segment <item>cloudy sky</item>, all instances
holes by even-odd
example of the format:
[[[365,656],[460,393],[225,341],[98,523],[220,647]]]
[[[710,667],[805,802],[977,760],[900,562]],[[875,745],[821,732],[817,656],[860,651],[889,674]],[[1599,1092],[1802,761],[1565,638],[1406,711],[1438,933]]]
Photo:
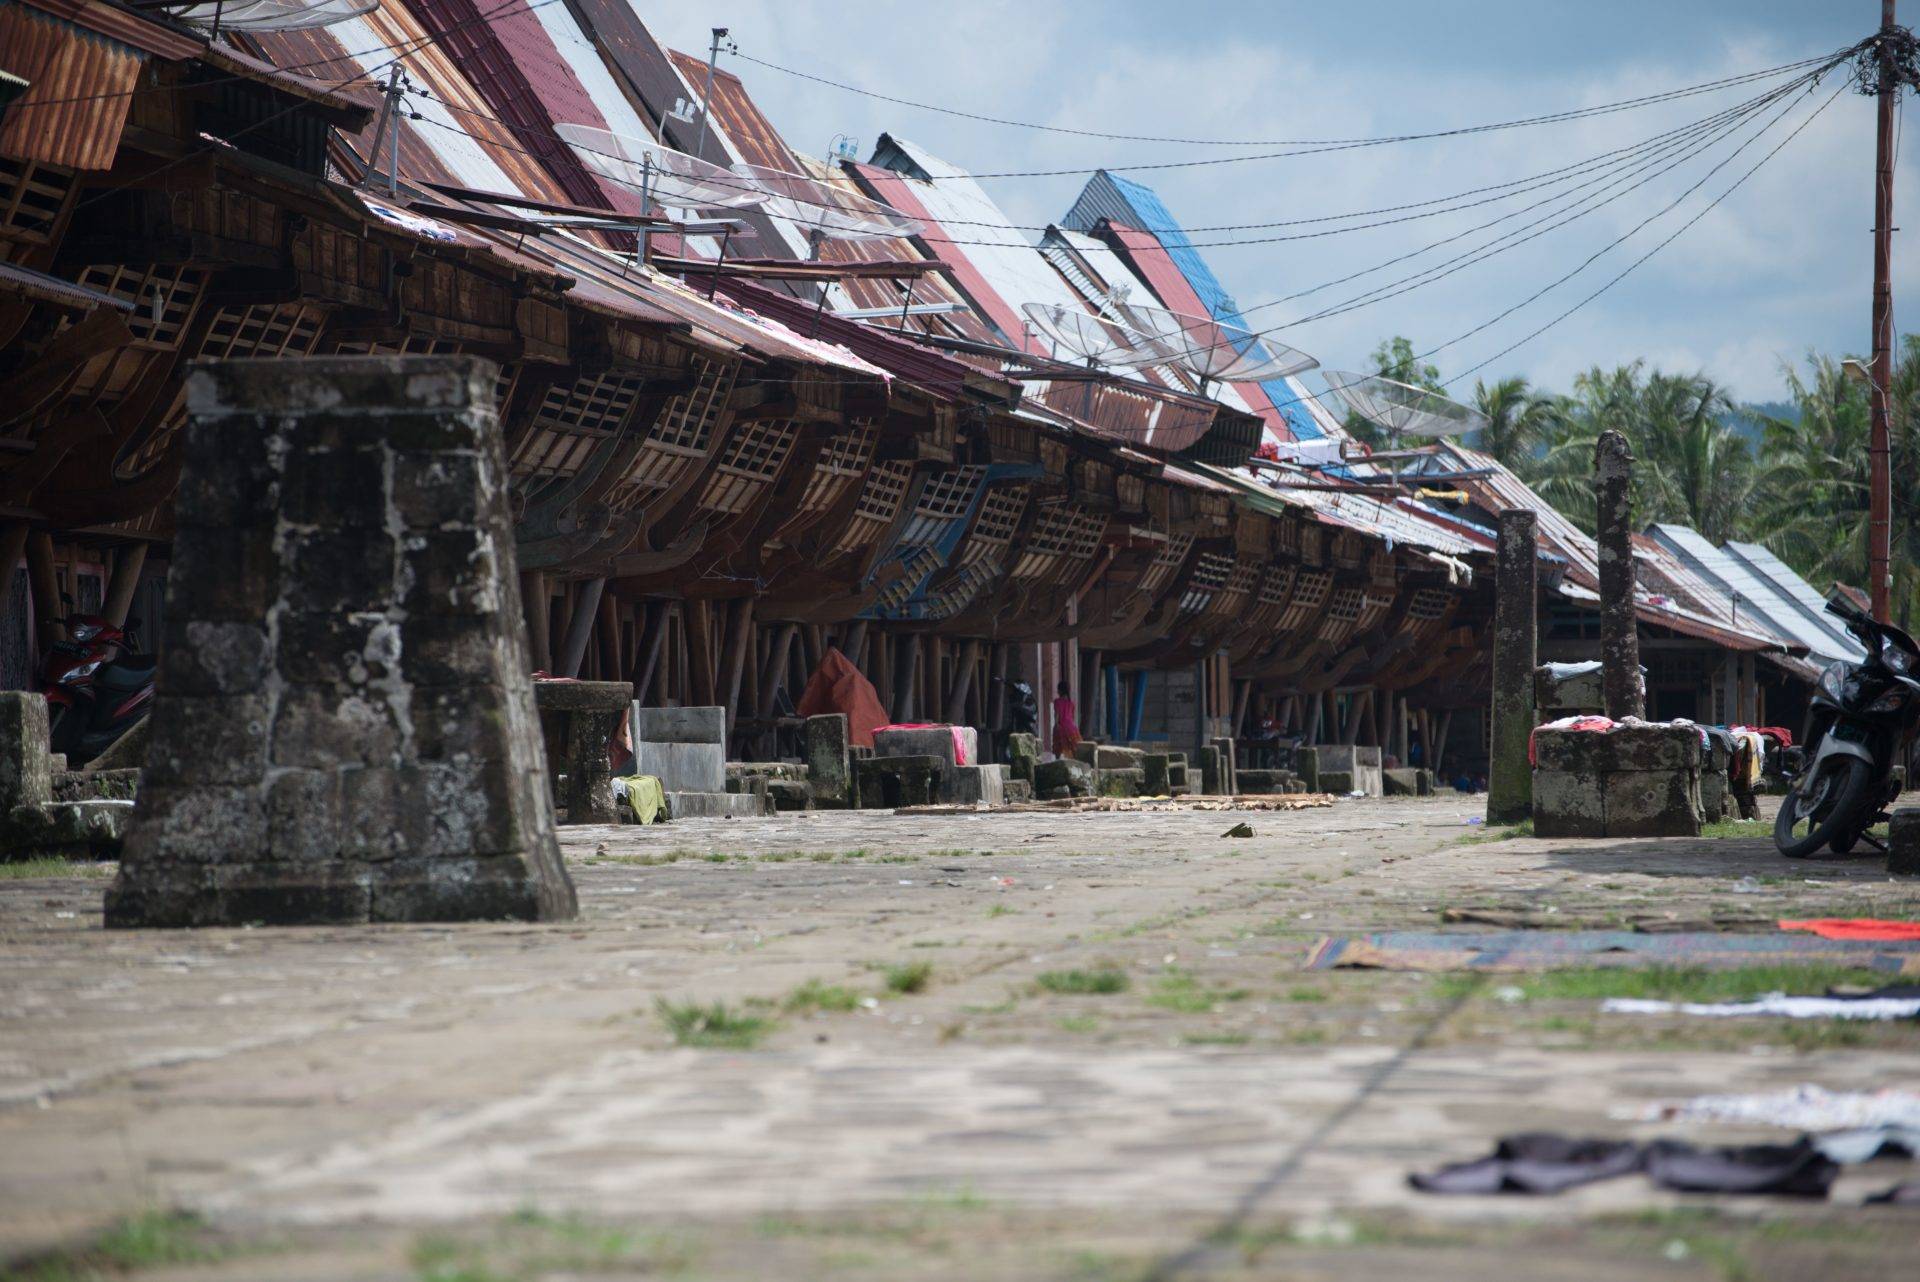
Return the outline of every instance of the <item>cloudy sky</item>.
[[[1618,101],[1810,58],[1854,42],[1879,22],[1874,0],[1314,0],[1107,0],[1103,4],[1049,0],[633,0],[663,41],[705,54],[711,25],[728,25],[741,53],[898,97],[1023,121],[1121,134],[1263,140],[1377,137],[1490,123]],[[1843,80],[1839,74],[1770,107],[1697,156],[1678,149],[1576,177],[1605,180],[1479,233],[1469,229],[1566,189],[1544,188],[1467,211],[1314,239],[1208,247],[1203,252],[1246,310],[1467,232],[1467,237],[1398,266],[1252,313],[1256,326],[1291,322],[1565,208],[1569,213],[1648,180],[1565,226],[1399,297],[1286,329],[1278,336],[1336,368],[1359,364],[1381,336],[1404,333],[1425,351],[1476,328],[1575,267],[1706,177],[1698,191],[1541,298],[1431,357],[1448,378],[1498,353],[1591,293],[1724,191],[1804,119],[1812,123],[1717,207],[1609,292],[1484,369],[1563,389],[1580,369],[1642,358],[1665,369],[1709,372],[1747,400],[1781,394],[1780,364],[1812,349],[1857,351],[1868,344],[1874,134],[1873,103],[1849,90],[1814,115]],[[1187,228],[1317,218],[1423,201],[1543,173],[1694,123],[1781,82],[1768,81],[1583,120],[1441,140],[1189,168],[1137,171]],[[836,133],[856,137],[865,156],[883,130],[910,139],[970,171],[1115,168],[1231,156],[1261,149],[1098,140],[965,120],[849,94],[736,58],[727,60],[797,150],[823,155]],[[987,186],[1016,223],[1043,224],[1064,214],[1085,176],[992,179]],[[1920,281],[1920,258],[1896,240],[1896,303]],[[1343,224],[1192,233],[1201,242],[1287,235]],[[1904,165],[1896,178],[1896,208],[1920,219],[1920,190]]]

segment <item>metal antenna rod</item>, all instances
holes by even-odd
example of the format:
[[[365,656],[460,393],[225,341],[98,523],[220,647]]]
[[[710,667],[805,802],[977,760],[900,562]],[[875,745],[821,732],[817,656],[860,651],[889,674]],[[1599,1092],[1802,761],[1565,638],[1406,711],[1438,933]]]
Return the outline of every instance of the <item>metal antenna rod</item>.
[[[390,70],[388,82],[383,95],[381,108],[372,133],[372,149],[361,177],[355,185],[356,189],[364,188],[369,185],[376,170],[383,137],[389,133],[389,122],[395,126],[391,132],[396,139],[392,149],[397,153],[397,120],[396,104],[401,67],[397,60]],[[397,154],[392,167],[397,181]]]
[[[693,153],[698,158],[702,158],[710,113],[715,66],[722,42],[728,35],[730,29],[723,27],[711,28],[712,38],[702,97],[700,127]]]
[[[640,191],[642,221],[639,230],[639,266],[646,267],[650,241],[650,232],[648,224],[644,220],[650,215],[651,179],[650,153],[642,152],[642,181]]]

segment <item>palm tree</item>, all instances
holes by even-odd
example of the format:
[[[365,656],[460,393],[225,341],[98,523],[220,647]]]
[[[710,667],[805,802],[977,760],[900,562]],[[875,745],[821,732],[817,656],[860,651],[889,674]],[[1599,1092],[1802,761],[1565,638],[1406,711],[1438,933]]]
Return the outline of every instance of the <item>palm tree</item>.
[[[1487,419],[1487,425],[1476,433],[1473,446],[1525,477],[1535,469],[1540,450],[1547,445],[1555,428],[1560,406],[1556,398],[1535,393],[1526,378],[1514,375],[1490,385],[1476,379],[1473,397],[1474,407]]]

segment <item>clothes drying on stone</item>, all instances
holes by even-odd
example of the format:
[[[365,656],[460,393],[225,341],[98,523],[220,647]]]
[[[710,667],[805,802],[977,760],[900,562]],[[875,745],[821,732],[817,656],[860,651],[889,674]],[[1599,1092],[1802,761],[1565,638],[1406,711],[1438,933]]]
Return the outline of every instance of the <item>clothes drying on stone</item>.
[[[1684,1100],[1658,1102],[1612,1114],[1622,1120],[1704,1122],[1775,1126],[1785,1129],[1826,1132],[1882,1127],[1904,1127],[1920,1130],[1920,1092],[1890,1087],[1875,1091],[1833,1091],[1814,1084],[1804,1084],[1784,1090],[1756,1093],[1703,1095]]]
[[[1680,1014],[1699,1017],[1739,1017],[1766,1016],[1794,1018],[1869,1020],[1882,1021],[1920,1017],[1920,988],[1902,986],[1902,995],[1818,996],[1790,995],[1775,991],[1752,1000],[1700,1003],[1645,999],[1610,998],[1603,1001],[1601,1008],[1604,1013],[1625,1014]]]
[[[1920,1181],[1905,1181],[1864,1199],[1864,1203],[1870,1205],[1888,1205],[1912,1207],[1920,1207]]]
[[[1886,941],[1920,940],[1920,921],[1906,921],[1866,918],[1844,919],[1779,920],[1778,927],[1783,930],[1810,932],[1823,938],[1838,940]]]
[[[1883,1157],[1904,1157],[1910,1159],[1920,1155],[1920,1127],[1895,1124],[1864,1127],[1821,1134],[1813,1137],[1813,1143],[1826,1156],[1843,1165],[1855,1165]]]
[[[797,715],[804,717],[841,713],[848,717],[849,744],[872,749],[874,729],[888,724],[891,718],[870,682],[849,659],[836,648],[829,646],[806,686],[796,708]]]
[[[1431,1173],[1409,1175],[1410,1186],[1423,1192],[1453,1194],[1554,1194],[1573,1187],[1636,1172],[1641,1164],[1640,1146],[1632,1141],[1573,1139],[1550,1133],[1531,1133],[1502,1138],[1488,1157],[1452,1164]]]
[[[1655,1184],[1675,1191],[1825,1198],[1842,1165],[1822,1151],[1814,1137],[1804,1136],[1792,1144],[1702,1146],[1675,1140],[1659,1140],[1644,1144],[1631,1141],[1571,1138],[1550,1133],[1531,1133],[1501,1139],[1489,1157],[1447,1165],[1431,1173],[1409,1175],[1409,1184],[1419,1191],[1442,1194],[1501,1194],[1550,1195],[1591,1183],[1642,1172]]]

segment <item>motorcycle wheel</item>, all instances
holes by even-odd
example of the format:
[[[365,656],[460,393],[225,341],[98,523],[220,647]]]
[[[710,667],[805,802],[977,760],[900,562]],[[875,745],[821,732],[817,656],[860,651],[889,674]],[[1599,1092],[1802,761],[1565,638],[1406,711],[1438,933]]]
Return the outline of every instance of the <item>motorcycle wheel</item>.
[[[1869,766],[1855,756],[1833,757],[1821,769],[1819,777],[1809,781],[1805,797],[1798,788],[1784,796],[1775,822],[1774,837],[1779,852],[1787,858],[1805,858],[1831,844],[1836,854],[1845,854],[1859,835],[1850,827],[1864,803],[1869,780]],[[1795,834],[1802,822],[1809,826],[1804,838]]]

